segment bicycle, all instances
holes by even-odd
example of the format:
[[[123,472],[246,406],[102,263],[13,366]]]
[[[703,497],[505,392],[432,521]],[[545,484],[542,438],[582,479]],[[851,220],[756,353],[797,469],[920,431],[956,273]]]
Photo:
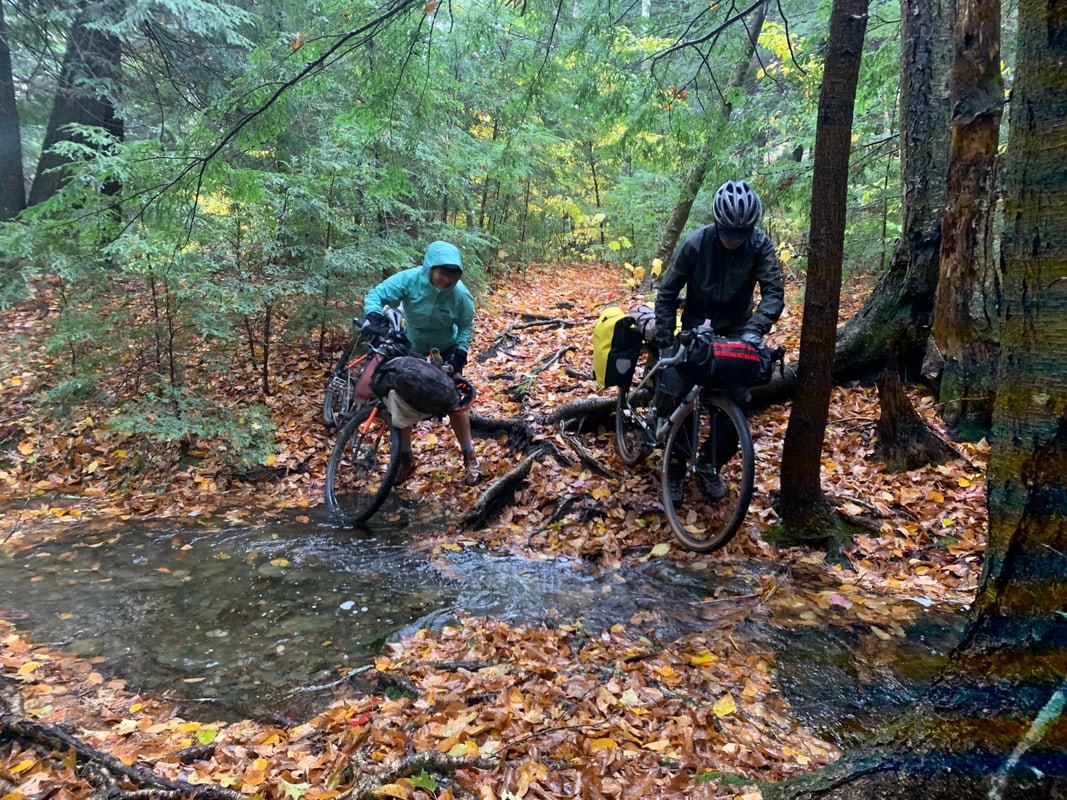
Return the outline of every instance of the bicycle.
[[[374,368],[383,361],[409,352],[397,315],[386,317],[390,324],[390,335],[379,341],[363,336],[359,319],[353,321],[355,335],[336,367],[324,395],[322,417],[325,425],[339,429],[327,466],[325,495],[329,511],[347,526],[366,522],[380,507],[391,490],[398,467],[400,431],[393,423],[383,400],[371,393],[368,383]]]
[[[708,553],[723,547],[736,534],[748,512],[754,489],[755,455],[751,432],[745,413],[730,395],[731,387],[691,386],[669,416],[660,416],[655,405],[656,380],[667,368],[684,364],[694,337],[690,331],[682,332],[675,352],[660,359],[658,350],[647,344],[643,347],[631,385],[619,388],[616,405],[616,445],[620,458],[628,465],[636,464],[662,443],[663,457],[660,472],[662,502],[673,536],[682,545],[693,552]],[[785,348],[771,351],[775,361],[781,364]]]
[[[399,312],[388,308],[385,315],[390,327],[390,333],[380,340],[363,335],[360,320],[353,320],[356,334],[335,369],[324,395],[322,416],[325,425],[340,428],[327,465],[325,495],[329,512],[346,525],[358,525],[367,521],[377,512],[393,487],[399,466],[400,428],[394,424],[386,399],[372,392],[370,378],[377,366],[392,358],[411,354],[402,326],[402,318]],[[473,384],[461,377],[452,377],[461,399],[456,409],[469,407],[475,395]]]

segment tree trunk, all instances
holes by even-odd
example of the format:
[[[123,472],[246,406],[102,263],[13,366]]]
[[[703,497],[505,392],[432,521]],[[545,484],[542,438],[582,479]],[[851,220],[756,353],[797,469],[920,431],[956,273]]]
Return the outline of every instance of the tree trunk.
[[[1005,183],[1005,229],[1003,241],[1004,285],[998,391],[994,416],[994,437],[989,466],[990,541],[986,564],[988,576],[977,609],[1007,617],[1040,609],[1042,616],[1057,616],[1067,604],[1067,370],[1067,174],[1063,164],[1067,146],[1067,0],[1025,0],[1020,5],[1019,51],[1016,82],[1013,92]],[[1013,592],[1011,582],[1023,578],[1044,584]]]
[[[25,207],[25,191],[19,116],[16,103],[11,58],[2,3],[0,6],[0,221],[12,219]]]
[[[855,94],[868,15],[868,0],[835,0],[832,10],[823,81],[820,94],[814,154],[813,198],[810,232],[810,257],[807,273],[796,395],[791,410],[782,457],[780,513],[789,538],[825,540],[830,534],[831,508],[820,486],[820,462],[833,378],[834,340],[839,311],[847,196],[848,168]]]
[[[954,449],[932,432],[915,411],[905,391],[896,366],[892,364],[879,375],[877,383],[880,411],[876,457],[885,462],[889,471],[894,472],[910,471],[929,464],[942,464],[958,456]]]
[[[28,203],[34,205],[53,196],[66,183],[69,159],[53,151],[53,147],[60,141],[83,141],[79,136],[68,131],[65,126],[77,124],[101,127],[119,141],[123,136],[123,123],[117,117],[112,99],[120,87],[121,67],[121,43],[115,36],[87,27],[88,22],[112,18],[120,9],[120,0],[105,0],[100,2],[82,4],[82,11],[70,33],[56,93]]]
[[[943,675],[926,697],[903,718],[827,770],[764,792],[764,797],[876,798],[968,798],[996,800],[1067,797],[1067,678],[1067,472],[1067,287],[1067,174],[1062,165],[1067,148],[1067,0],[1022,0],[1019,5],[1019,45],[1005,173],[1004,300],[1001,312],[1001,348],[988,477],[989,543],[972,622]]]
[[[880,371],[889,350],[897,351],[904,376],[918,377],[929,337],[940,263],[941,215],[945,199],[945,177],[947,168],[949,117],[948,100],[954,3],[950,0],[901,0],[901,75],[900,98],[903,229],[887,271],[883,273],[865,306],[843,326],[838,336],[835,360],[835,376],[838,380],[873,377]]]
[[[653,261],[665,265],[669,260],[688,221],[692,206],[704,182],[708,163],[714,154],[716,145],[716,133],[729,119],[733,110],[731,105],[725,104],[722,110],[722,120],[713,125],[705,148],[699,155],[695,164],[687,174],[675,205],[653,252]],[[736,65],[725,91],[727,97],[732,89],[742,86],[751,68],[751,61],[766,18],[767,3],[763,3],[754,11],[750,25],[746,26],[748,37],[745,53]],[[646,273],[643,291],[648,291],[654,277],[652,269]]]
[[[980,3],[962,4],[956,27],[956,53],[953,71],[951,146],[948,177],[948,202],[943,217],[941,267],[936,301],[933,336],[944,360],[940,391],[943,418],[958,437],[974,441],[989,434],[996,391],[995,365],[998,357],[996,310],[1001,286],[993,258],[992,233],[996,161],[1004,92],[1000,61],[1000,0],[990,0]]]

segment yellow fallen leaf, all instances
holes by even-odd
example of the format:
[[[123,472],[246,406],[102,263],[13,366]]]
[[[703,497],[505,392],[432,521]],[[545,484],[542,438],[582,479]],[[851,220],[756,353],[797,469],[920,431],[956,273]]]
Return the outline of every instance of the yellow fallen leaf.
[[[670,552],[671,546],[669,543],[658,543],[651,549],[650,555],[654,557],[661,557],[666,555]]]
[[[13,774],[19,774],[33,767],[36,761],[32,759],[24,759],[8,770]]]
[[[283,557],[273,559],[269,562],[272,566],[281,567],[286,567],[290,565],[289,560]]]
[[[406,800],[409,796],[408,787],[400,783],[391,783],[381,786],[372,792],[376,796],[397,798],[400,800]]]
[[[596,750],[612,748],[617,748],[618,744],[615,740],[609,737],[601,737],[603,738],[593,739],[590,745],[592,750],[596,751]]]
[[[707,650],[697,653],[691,654],[688,658],[689,663],[694,666],[702,666],[717,660],[716,656],[708,651]]]
[[[18,675],[25,675],[35,670],[41,666],[41,662],[31,661],[22,665],[17,672]]]
[[[738,709],[735,701],[731,694],[727,693],[716,702],[713,707],[714,714],[719,717],[727,716],[735,713]]]

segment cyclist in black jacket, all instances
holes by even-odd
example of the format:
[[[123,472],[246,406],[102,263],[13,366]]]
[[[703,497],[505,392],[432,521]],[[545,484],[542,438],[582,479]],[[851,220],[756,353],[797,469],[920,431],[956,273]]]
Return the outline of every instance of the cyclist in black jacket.
[[[717,191],[713,203],[715,222],[689,234],[675,253],[658,291],[655,306],[657,343],[662,348],[673,343],[682,288],[687,289],[681,319],[683,329],[696,328],[708,320],[717,335],[739,337],[754,344],[761,342],[784,310],[784,282],[776,250],[768,235],[756,226],[762,215],[762,203],[747,182],[726,181]],[[761,297],[758,307],[754,308],[754,289],[758,283]]]
[[[662,352],[673,346],[678,320],[678,310],[682,305],[681,324],[683,329],[696,328],[708,320],[716,335],[736,337],[759,347],[784,309],[784,280],[775,247],[766,232],[756,227],[762,216],[762,203],[747,182],[726,181],[716,192],[713,203],[714,223],[700,228],[688,235],[675,253],[657,294],[655,305],[656,343]],[[669,414],[677,398],[687,390],[678,373],[664,372],[656,403],[659,414]],[[718,453],[700,453],[700,462],[714,461],[717,469],[737,451],[736,434],[732,425],[722,425],[720,432]],[[726,494],[716,473],[714,480],[719,483],[704,490],[711,500]],[[747,390],[739,387],[734,397],[744,405],[749,397]],[[757,283],[760,289],[760,303],[754,307],[754,293]],[[678,464],[671,468],[683,473],[686,465]],[[683,288],[687,291],[683,304],[680,297]]]

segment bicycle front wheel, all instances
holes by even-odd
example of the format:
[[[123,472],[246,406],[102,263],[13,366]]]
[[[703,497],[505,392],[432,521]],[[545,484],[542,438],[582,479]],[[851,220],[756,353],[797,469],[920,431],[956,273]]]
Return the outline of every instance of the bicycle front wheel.
[[[743,412],[732,400],[722,396],[700,392],[684,407],[668,433],[661,472],[663,503],[672,532],[678,542],[691,551],[705,553],[720,549],[734,536],[746,516],[753,494],[755,458],[750,428]]]
[[[400,442],[399,430],[392,425],[387,413],[378,405],[370,404],[358,409],[341,429],[328,462],[325,490],[327,505],[331,512],[347,525],[355,525],[366,521],[377,511],[390,491],[397,471]]]
[[[638,358],[636,369],[632,380],[628,386],[618,388],[615,417],[616,448],[621,460],[628,465],[636,464],[650,452],[654,441],[653,436],[645,426],[655,424],[651,414],[654,392],[651,384],[641,385],[643,378],[654,365],[655,361],[649,348],[644,346]]]

